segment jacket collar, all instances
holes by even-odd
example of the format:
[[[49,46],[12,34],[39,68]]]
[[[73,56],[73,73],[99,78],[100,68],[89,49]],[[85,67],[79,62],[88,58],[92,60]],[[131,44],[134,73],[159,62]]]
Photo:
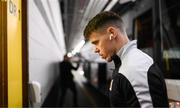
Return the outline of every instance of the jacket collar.
[[[121,48],[117,53],[117,54],[120,58],[122,60],[126,54],[127,54],[129,50],[133,48],[137,48],[137,40],[132,40],[134,41],[130,41]]]

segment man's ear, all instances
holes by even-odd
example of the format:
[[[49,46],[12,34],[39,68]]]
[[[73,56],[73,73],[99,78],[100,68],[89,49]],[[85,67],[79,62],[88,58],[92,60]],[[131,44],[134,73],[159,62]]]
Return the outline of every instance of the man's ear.
[[[115,28],[111,26],[107,28],[107,33],[109,33],[111,37],[111,39],[116,38],[117,34],[117,32],[116,28]]]

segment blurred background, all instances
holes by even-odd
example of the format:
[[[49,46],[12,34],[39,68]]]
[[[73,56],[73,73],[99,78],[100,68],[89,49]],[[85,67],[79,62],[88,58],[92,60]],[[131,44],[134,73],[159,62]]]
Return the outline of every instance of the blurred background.
[[[100,58],[94,51],[93,47],[88,41],[84,41],[83,34],[83,30],[90,19],[100,12],[105,11],[111,11],[115,12],[121,16],[125,24],[128,37],[132,40],[137,39],[138,48],[140,49],[152,57],[158,64],[164,75],[168,92],[169,104],[171,108],[180,108],[180,25],[180,0],[0,0],[0,106],[17,107],[24,107],[28,106],[33,107],[63,107],[60,104],[60,96],[62,92],[61,90],[60,63],[63,59],[64,55],[67,53],[73,66],[76,67],[78,63],[79,65],[78,69],[72,71],[74,83],[75,82],[77,94],[77,106],[82,107],[110,107],[108,95],[109,84],[114,67],[114,63],[108,63]],[[64,107],[73,107],[73,92],[67,89],[63,104]]]

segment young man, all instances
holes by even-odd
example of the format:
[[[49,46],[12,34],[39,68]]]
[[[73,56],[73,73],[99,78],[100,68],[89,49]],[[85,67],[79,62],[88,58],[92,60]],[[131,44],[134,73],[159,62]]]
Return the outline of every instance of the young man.
[[[138,49],[137,48],[136,41],[129,41],[128,37],[125,30],[122,20],[120,16],[112,12],[104,12],[100,13],[90,20],[85,29],[84,32],[85,39],[89,40],[93,44],[95,45],[95,52],[99,54],[102,58],[107,60],[109,62],[113,60],[116,68],[113,74],[111,83],[110,88],[110,97],[111,105],[116,107],[121,106],[149,108],[156,107],[168,107],[168,103],[167,92],[165,82],[163,78],[162,72],[160,70],[154,62],[152,58]]]

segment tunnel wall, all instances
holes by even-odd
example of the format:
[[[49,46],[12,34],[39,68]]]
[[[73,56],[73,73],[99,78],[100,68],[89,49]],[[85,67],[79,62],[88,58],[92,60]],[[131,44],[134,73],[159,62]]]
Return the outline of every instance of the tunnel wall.
[[[40,103],[36,104],[36,106],[41,106],[41,105],[47,96],[53,84],[57,78],[59,71],[58,62],[62,60],[65,52],[65,46],[63,30],[61,14],[60,7],[58,0],[28,0],[28,30],[29,48],[28,46],[29,52],[29,82],[36,81],[40,83],[41,87],[42,99]]]

